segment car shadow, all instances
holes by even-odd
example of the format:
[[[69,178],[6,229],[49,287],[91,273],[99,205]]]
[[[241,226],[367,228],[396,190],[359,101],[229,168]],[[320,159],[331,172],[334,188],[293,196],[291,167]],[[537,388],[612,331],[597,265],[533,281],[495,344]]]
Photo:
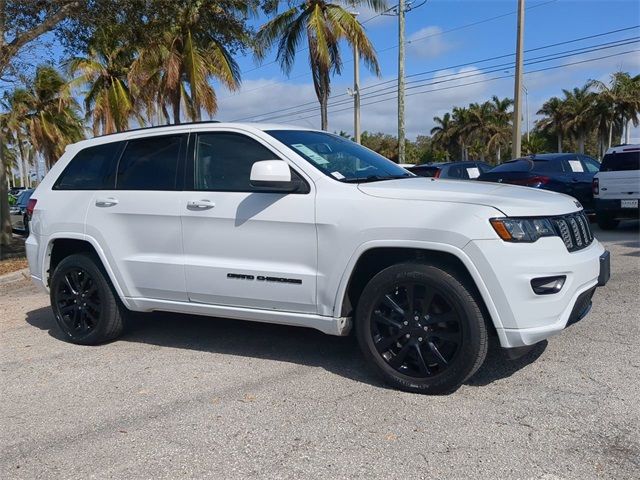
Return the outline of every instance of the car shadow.
[[[337,375],[380,388],[388,388],[368,366],[360,353],[355,336],[339,337],[327,335],[311,329],[255,322],[170,313],[132,313],[128,319],[125,333],[118,341],[142,343],[159,346],[264,359],[322,368]],[[490,350],[483,366],[466,384],[473,386],[486,385],[512,375],[537,359],[544,350],[544,346],[537,347],[519,360],[508,360],[500,348],[495,344]],[[64,341],[64,337],[56,326],[52,311],[48,306],[27,313],[27,323],[44,331],[56,339]]]

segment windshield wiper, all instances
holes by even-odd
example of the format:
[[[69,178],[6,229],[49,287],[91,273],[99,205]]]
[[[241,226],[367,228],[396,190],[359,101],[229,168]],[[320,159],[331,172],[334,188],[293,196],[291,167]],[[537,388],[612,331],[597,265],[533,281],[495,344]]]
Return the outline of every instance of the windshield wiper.
[[[374,175],[370,175],[365,177],[361,177],[347,178],[341,180],[342,182],[347,183],[366,183],[380,181],[390,180],[414,177],[410,174],[403,174],[401,175],[386,176]]]

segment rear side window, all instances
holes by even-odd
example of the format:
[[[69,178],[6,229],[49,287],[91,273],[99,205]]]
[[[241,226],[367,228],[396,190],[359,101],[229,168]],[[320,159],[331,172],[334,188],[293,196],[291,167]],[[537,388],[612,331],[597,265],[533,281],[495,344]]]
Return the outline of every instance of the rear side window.
[[[92,190],[109,189],[113,188],[113,173],[118,156],[122,148],[123,142],[114,142],[86,148],[77,153],[64,170],[53,186],[53,190]]]
[[[534,165],[532,171],[536,172],[545,173],[564,172],[562,162],[563,161],[535,160],[533,162]]]
[[[507,162],[503,164],[499,165],[492,170],[492,172],[527,172],[531,170],[533,165],[533,161],[526,159],[516,160]]]
[[[468,179],[469,177],[466,170],[466,167],[462,165],[452,165],[454,166],[450,166],[446,175],[447,178],[464,179]]]
[[[179,159],[185,135],[172,135],[132,140],[128,142],[118,165],[116,184],[116,189],[121,190],[174,190],[176,186]]]
[[[603,159],[601,166],[600,171],[604,172],[609,171],[619,171],[640,170],[640,149],[639,151],[629,152],[622,152],[606,154]]]
[[[423,177],[434,177],[439,170],[437,167],[413,167],[408,169],[408,170],[417,175]]]

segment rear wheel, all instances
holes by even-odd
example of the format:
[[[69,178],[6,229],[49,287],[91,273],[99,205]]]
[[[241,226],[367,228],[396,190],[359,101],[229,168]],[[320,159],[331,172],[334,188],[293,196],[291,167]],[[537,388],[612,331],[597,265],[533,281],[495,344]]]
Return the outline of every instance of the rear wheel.
[[[470,289],[452,274],[435,266],[424,264],[399,264],[381,271],[366,286],[360,298],[356,313],[356,330],[359,343],[366,358],[388,383],[403,390],[422,393],[447,393],[456,389],[481,366],[486,356],[488,339],[485,322],[479,305]]]
[[[619,220],[617,220],[613,217],[609,215],[602,213],[596,213],[596,220],[599,227],[604,230],[612,230],[616,228],[619,224]]]
[[[93,345],[106,342],[114,339],[120,335],[123,329],[123,317],[124,309],[116,295],[110,282],[101,266],[97,264],[92,256],[85,254],[74,254],[63,259],[55,269],[50,286],[50,293],[51,303],[57,324],[68,340],[74,343],[86,345]]]

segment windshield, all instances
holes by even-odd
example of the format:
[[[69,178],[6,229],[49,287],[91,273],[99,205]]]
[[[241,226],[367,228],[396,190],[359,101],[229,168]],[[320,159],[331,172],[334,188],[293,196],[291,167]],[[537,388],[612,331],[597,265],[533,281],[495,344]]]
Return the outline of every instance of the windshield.
[[[271,130],[266,132],[293,150],[323,173],[339,181],[357,183],[362,182],[386,180],[396,178],[413,177],[411,173],[384,157],[348,139],[331,134],[313,131],[295,130]]]

